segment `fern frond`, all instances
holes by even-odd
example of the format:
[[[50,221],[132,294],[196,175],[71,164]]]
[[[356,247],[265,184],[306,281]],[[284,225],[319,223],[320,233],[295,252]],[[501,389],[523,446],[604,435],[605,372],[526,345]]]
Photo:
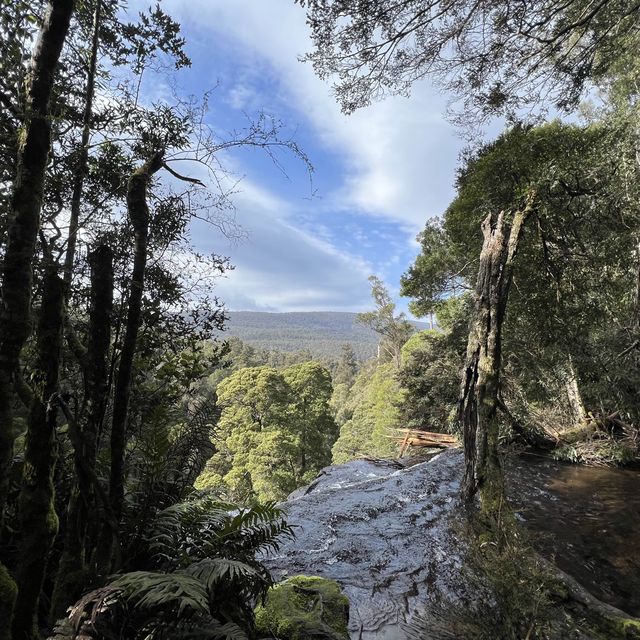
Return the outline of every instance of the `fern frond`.
[[[180,617],[195,613],[209,614],[208,594],[205,585],[195,577],[179,573],[164,574],[144,571],[138,571],[121,575],[109,585],[121,591],[125,600],[139,610],[161,611],[167,614]]]
[[[280,537],[293,537],[293,530],[284,519],[285,513],[272,502],[253,506],[249,508],[240,508],[235,505],[216,501],[207,495],[167,508],[158,514],[149,538],[149,545],[157,562],[167,570],[188,566],[194,560],[210,557],[229,556],[242,560],[259,552],[278,551]]]
[[[204,583],[209,590],[219,583],[225,581],[237,582],[238,581],[256,580],[263,581],[263,574],[257,569],[242,561],[223,558],[209,558],[193,563],[183,571],[184,574],[192,576]]]
[[[248,553],[279,551],[279,539],[285,537],[294,537],[293,529],[284,519],[285,513],[272,502],[260,505],[256,505],[248,509],[241,509],[226,523],[224,529],[220,531],[220,537],[224,542],[223,547]]]

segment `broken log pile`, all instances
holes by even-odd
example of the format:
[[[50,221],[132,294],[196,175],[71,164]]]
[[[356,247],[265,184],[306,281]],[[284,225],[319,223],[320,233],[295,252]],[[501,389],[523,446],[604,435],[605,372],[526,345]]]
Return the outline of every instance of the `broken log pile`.
[[[449,448],[461,446],[456,436],[449,434],[438,433],[419,430],[401,429],[395,429],[396,435],[390,435],[389,437],[397,441],[400,446],[399,457],[401,457],[409,446],[416,448]]]

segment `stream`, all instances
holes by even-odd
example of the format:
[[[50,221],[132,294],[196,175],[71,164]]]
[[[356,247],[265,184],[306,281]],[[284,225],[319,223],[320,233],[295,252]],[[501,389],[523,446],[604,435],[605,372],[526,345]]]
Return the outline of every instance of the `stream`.
[[[509,494],[520,516],[529,530],[534,533],[533,544],[544,556],[554,560],[558,567],[573,577],[599,599],[640,618],[640,474],[637,470],[589,467],[566,464],[528,454],[509,462],[507,468]]]
[[[397,640],[404,637],[401,626],[414,615],[440,607],[471,610],[488,596],[469,580],[466,540],[459,533],[459,490],[465,464],[461,449],[449,449],[424,462],[362,459],[324,469],[313,483],[294,492],[283,505],[297,538],[284,542],[278,552],[263,559],[276,580],[295,574],[320,575],[337,581],[350,599],[349,631],[353,640]],[[506,466],[508,490],[517,515],[532,532],[533,545],[599,599],[633,615],[640,616],[640,475],[639,471],[579,467],[529,455],[510,458]]]

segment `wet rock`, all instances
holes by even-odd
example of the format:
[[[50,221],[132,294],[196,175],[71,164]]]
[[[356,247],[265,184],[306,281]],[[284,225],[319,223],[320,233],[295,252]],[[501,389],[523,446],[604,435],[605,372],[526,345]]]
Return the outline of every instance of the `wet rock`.
[[[265,559],[276,580],[299,574],[318,575],[338,581],[350,601],[350,637],[362,640],[398,640],[406,637],[401,624],[417,614],[429,618],[438,611],[474,613],[492,598],[481,592],[485,577],[474,575],[466,559],[467,543],[461,538],[459,490],[464,464],[461,450],[448,450],[427,461],[407,468],[394,461],[358,460],[325,469],[313,483],[293,493],[283,505],[298,537],[284,544],[277,555]],[[640,527],[639,517],[640,473],[602,470],[515,458],[506,463],[508,493],[519,518],[534,534],[535,546],[542,555],[553,560],[584,587],[606,603],[638,615],[638,555],[629,551],[629,541],[637,538]],[[585,635],[566,636],[561,631],[556,638],[601,637]]]
[[[277,580],[293,575],[306,574],[318,575],[338,581],[350,601],[349,630],[352,638],[364,640],[396,640],[404,637],[400,624],[410,619],[412,612],[424,609],[435,603],[468,604],[479,596],[468,592],[462,572],[466,545],[457,533],[455,513],[458,507],[459,482],[463,472],[463,456],[459,450],[449,450],[426,462],[405,468],[393,462],[358,460],[325,469],[311,485],[295,492],[284,505],[289,521],[296,529],[296,539],[284,544],[277,555],[266,558],[265,563]]]

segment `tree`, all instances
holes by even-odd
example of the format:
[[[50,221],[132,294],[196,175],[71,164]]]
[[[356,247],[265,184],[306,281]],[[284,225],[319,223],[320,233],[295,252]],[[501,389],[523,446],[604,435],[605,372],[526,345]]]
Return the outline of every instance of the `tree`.
[[[636,375],[628,360],[623,373],[618,355],[634,345],[631,331],[635,285],[634,238],[628,231],[637,227],[638,203],[633,180],[619,171],[618,162],[633,167],[618,131],[598,124],[580,127],[551,123],[537,128],[514,128],[467,160],[459,175],[457,197],[448,208],[439,233],[444,234],[441,245],[424,244],[424,252],[403,279],[403,288],[416,294],[419,306],[426,309],[444,305],[451,281],[462,289],[472,285],[474,271],[479,272],[480,237],[476,230],[482,216],[503,210],[508,217],[524,205],[524,193],[535,193],[535,207],[529,216],[529,230],[520,242],[519,257],[513,264],[513,278],[518,287],[509,291],[509,310],[501,330],[503,363],[497,401],[502,423],[517,430],[518,436],[538,446],[553,446],[554,441],[540,427],[561,433],[573,426],[591,433],[595,424],[620,410],[626,424],[637,424],[636,404],[628,395]],[[451,247],[443,261],[440,245]],[[496,276],[503,277],[505,267],[499,267]],[[487,301],[488,290],[480,298]]]
[[[378,356],[380,360],[391,359],[399,369],[401,350],[403,345],[415,330],[412,324],[408,321],[403,313],[395,315],[395,304],[392,300],[388,291],[380,279],[373,275],[368,278],[371,285],[371,293],[376,307],[374,311],[357,314],[357,322],[379,334],[381,337]]]
[[[0,525],[2,527],[13,447],[12,391],[19,365],[20,353],[30,331],[32,264],[39,227],[45,172],[51,140],[49,105],[56,66],[66,37],[74,5],[73,0],[52,0],[48,7],[30,65],[28,88],[23,129],[18,145],[18,158],[11,203],[12,211],[3,263],[2,308],[0,315]],[[34,455],[44,454],[35,468],[34,496],[44,486],[44,505],[36,504],[35,508],[47,513],[51,510],[51,466],[49,449],[55,425],[55,415],[42,415],[57,384],[59,350],[47,353],[54,359],[49,363],[42,363],[47,381],[39,391],[49,396],[40,395],[38,408],[34,407],[30,424],[30,441]],[[37,549],[36,567],[19,577],[23,587],[29,584],[29,591],[16,622],[19,632],[26,637],[35,637],[35,617],[40,588],[44,574],[47,543],[44,550]],[[0,574],[5,583],[0,594],[0,610],[6,623],[3,633],[9,638],[15,592],[3,566]],[[44,535],[52,540],[57,525],[49,517],[50,525]],[[56,297],[52,290],[49,304],[56,305]],[[56,287],[55,275],[50,280],[52,289]],[[55,349],[60,343],[54,339],[51,346]],[[48,309],[55,319],[56,309]],[[44,436],[44,442],[37,442],[38,436]],[[41,355],[48,345],[42,344]],[[52,330],[57,333],[55,322]]]
[[[48,616],[63,613],[75,595],[105,579],[101,572],[128,568],[139,559],[141,535],[157,510],[185,497],[211,449],[210,435],[218,418],[212,394],[196,395],[195,383],[215,366],[225,350],[210,343],[225,321],[222,303],[209,293],[217,276],[230,266],[227,258],[195,252],[188,239],[188,223],[195,215],[231,234],[229,191],[206,190],[200,180],[176,172],[174,161],[192,161],[214,174],[224,170],[216,153],[247,144],[273,154],[284,148],[307,160],[275,120],[260,114],[246,129],[220,140],[206,125],[207,98],[146,101],[141,87],[146,69],[153,65],[155,74],[168,63],[176,69],[188,64],[177,24],[157,7],[138,15],[137,21],[125,23],[120,0],[95,0],[77,4],[55,0],[49,3],[21,1],[0,6],[0,158],[0,225],[3,267],[0,354],[0,496],[1,553],[0,637],[8,640],[16,590],[12,575],[20,583],[13,636],[32,637]],[[41,32],[30,67],[30,80],[24,84],[25,59],[39,27]],[[110,100],[92,99],[98,84]],[[40,318],[32,339],[29,331],[35,317]],[[171,180],[158,179],[161,168]],[[122,213],[128,195],[128,217]]]
[[[399,408],[401,424],[406,428],[448,433],[457,428],[455,417],[459,391],[460,372],[462,367],[468,333],[468,305],[464,305],[457,313],[456,321],[442,330],[428,330],[415,333],[402,348],[402,366],[398,373],[398,381],[404,393]],[[441,313],[438,317],[439,326],[443,328]]]
[[[348,343],[341,346],[341,354],[333,375],[332,379],[334,386],[343,384],[350,388],[353,384],[358,370],[358,364],[355,353],[351,344]]]
[[[337,3],[330,0],[297,0],[306,10],[315,50],[305,57],[322,78],[336,77],[335,91],[344,111],[350,112],[388,94],[408,94],[414,82],[426,77],[433,78],[462,101],[465,109],[481,117],[498,113],[512,113],[522,107],[550,103],[562,108],[573,107],[591,79],[606,72],[625,49],[628,37],[638,29],[640,7],[623,0],[602,0],[596,3],[587,3],[580,0],[551,0],[530,4],[510,0],[505,2],[457,0],[452,2],[415,0],[347,0]]]
[[[113,415],[111,429],[111,457],[109,494],[110,498],[110,507],[117,522],[121,519],[124,497],[124,455],[126,436],[125,432],[131,391],[132,368],[141,320],[145,273],[148,254],[148,244],[150,211],[147,202],[148,185],[154,174],[162,168],[164,150],[154,152],[150,159],[134,172],[129,179],[127,198],[127,207],[130,220],[134,230],[135,244],[134,259],[127,308],[127,317],[115,387],[113,405]],[[108,555],[99,559],[100,565],[108,570],[114,552],[111,548],[113,544],[112,533],[108,526],[102,535],[108,538],[102,542],[103,552]]]
[[[360,372],[346,402],[348,406],[347,420],[341,425],[340,434],[332,449],[333,463],[337,465],[362,456],[389,457],[396,455],[396,445],[390,437],[393,429],[399,427],[399,417],[398,406],[402,399],[402,392],[396,378],[396,365],[390,362],[380,363],[371,360]]]
[[[299,441],[301,484],[311,481],[323,467],[331,464],[331,448],[338,436],[338,430],[330,411],[330,400],[333,392],[331,376],[328,370],[317,362],[310,361],[286,368],[283,372],[283,377],[290,388],[294,398],[292,416],[292,425]]]
[[[513,264],[519,245],[524,222],[531,212],[535,199],[535,193],[530,193],[522,208],[515,211],[509,230],[505,230],[505,215],[502,211],[494,221],[490,215],[481,223],[484,237],[474,298],[474,312],[467,347],[467,353],[459,402],[459,418],[463,426],[465,459],[465,474],[462,487],[463,497],[470,503],[479,492],[482,514],[497,529],[499,515],[506,499],[504,481],[498,448],[499,425],[498,418],[498,404],[502,358],[502,332],[513,274]]]
[[[337,429],[330,413],[329,404],[332,390],[329,371],[317,363],[307,362],[287,368],[282,373],[267,366],[240,369],[221,382],[217,387],[218,400],[222,408],[215,445],[217,449],[198,481],[198,486],[228,492],[235,498],[246,501],[256,497],[261,500],[283,499],[296,488],[312,480],[321,468],[330,463],[330,450],[337,436]]]

